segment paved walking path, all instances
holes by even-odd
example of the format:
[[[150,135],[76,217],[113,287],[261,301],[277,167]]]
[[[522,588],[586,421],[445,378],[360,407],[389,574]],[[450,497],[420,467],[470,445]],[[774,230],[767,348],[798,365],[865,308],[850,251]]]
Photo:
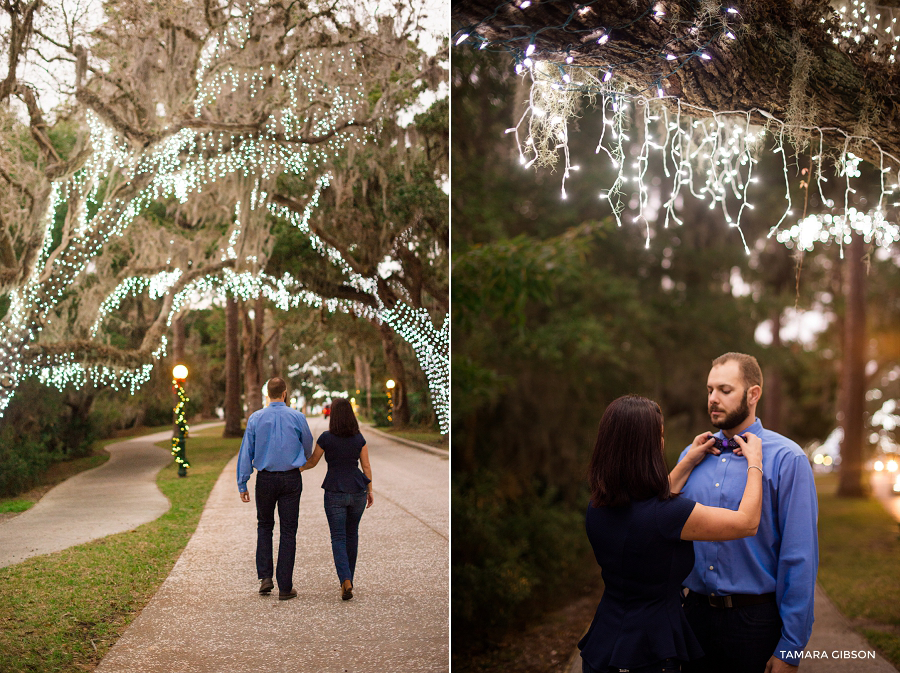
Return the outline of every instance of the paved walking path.
[[[10,520],[0,523],[0,567],[16,564],[34,556],[51,553],[113,534],[127,531],[157,518],[169,509],[169,501],[156,486],[156,474],[173,460],[170,451],[156,446],[156,442],[171,437],[171,430],[110,444],[105,449],[112,455],[107,462],[96,468],[77,474],[47,492],[33,507]],[[191,428],[195,430],[216,425],[209,423]]]
[[[371,433],[367,437],[372,462],[375,503],[362,517],[354,599],[342,602],[333,564],[321,485],[326,469],[325,461],[304,475],[294,581],[299,597],[288,601],[277,600],[277,589],[269,597],[259,597],[254,558],[256,534],[255,505],[239,501],[235,479],[236,457],[225,467],[210,496],[196,531],[162,587],[97,667],[98,673],[220,673],[224,671],[279,673],[389,673],[449,670],[449,462],[442,458]],[[326,428],[325,420],[313,417],[310,423],[315,437]],[[255,478],[250,481],[251,495],[255,488]]]

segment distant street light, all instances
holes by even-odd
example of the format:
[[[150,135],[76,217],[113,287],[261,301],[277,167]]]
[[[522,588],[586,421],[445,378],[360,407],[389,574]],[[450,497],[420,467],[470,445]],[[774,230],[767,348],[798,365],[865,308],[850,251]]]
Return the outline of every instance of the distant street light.
[[[391,423],[393,422],[393,407],[392,392],[396,385],[394,379],[389,379],[386,383],[388,402],[389,407],[387,420]]]
[[[187,477],[187,470],[190,466],[186,456],[186,436],[189,430],[185,417],[185,407],[189,399],[186,395],[184,385],[189,373],[186,366],[179,364],[174,367],[172,372],[173,378],[173,387],[178,399],[174,411],[175,423],[176,427],[172,440],[172,453],[178,466],[178,477]]]

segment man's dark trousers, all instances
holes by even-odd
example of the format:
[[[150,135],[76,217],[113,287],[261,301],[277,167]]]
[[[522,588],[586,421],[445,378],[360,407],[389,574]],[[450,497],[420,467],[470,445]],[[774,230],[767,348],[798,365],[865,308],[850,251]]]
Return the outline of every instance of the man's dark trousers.
[[[712,607],[704,597],[692,592],[684,600],[684,613],[706,656],[684,664],[682,670],[687,673],[763,673],[768,661],[775,651],[781,636],[782,620],[775,602],[731,608]]]
[[[292,588],[292,577],[295,560],[300,495],[302,491],[302,477],[298,468],[284,472],[269,472],[264,470],[257,473],[255,492],[258,524],[258,535],[256,557],[257,570],[259,579],[273,578],[273,547],[274,513],[277,504],[280,523],[280,540],[275,578],[281,593],[289,592]]]

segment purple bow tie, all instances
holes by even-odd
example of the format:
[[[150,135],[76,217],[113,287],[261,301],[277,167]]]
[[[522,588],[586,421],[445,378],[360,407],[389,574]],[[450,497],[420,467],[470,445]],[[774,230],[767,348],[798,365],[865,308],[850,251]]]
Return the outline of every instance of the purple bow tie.
[[[739,447],[738,442],[734,439],[714,437],[714,448],[718,449],[722,452],[732,452]],[[741,435],[742,439],[746,438],[742,435]]]

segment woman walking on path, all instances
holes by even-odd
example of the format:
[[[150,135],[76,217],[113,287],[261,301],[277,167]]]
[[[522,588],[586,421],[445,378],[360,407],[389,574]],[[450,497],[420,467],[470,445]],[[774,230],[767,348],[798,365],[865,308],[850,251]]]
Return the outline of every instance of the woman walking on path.
[[[363,512],[374,503],[371,480],[372,473],[365,439],[359,430],[359,426],[350,402],[342,397],[332,401],[329,419],[329,430],[320,435],[310,460],[300,469],[305,471],[316,466],[324,454],[329,470],[321,487],[325,490],[324,505],[330,531],[334,562],[341,586],[342,600],[352,599],[353,580],[358,550],[358,528]]]
[[[710,433],[698,435],[684,458],[667,477],[663,453],[663,418],[659,406],[651,400],[631,394],[614,400],[603,414],[589,470],[591,498],[586,517],[587,534],[602,572],[605,590],[588,633],[579,642],[584,673],[628,670],[634,673],[680,671],[681,663],[704,655],[687,622],[681,607],[681,586],[694,564],[693,540],[728,540],[754,535],[759,524],[762,494],[762,440],[749,433],[735,438],[748,462],[746,486],[738,510],[704,506],[678,494],[694,466],[709,453],[720,454]]]

